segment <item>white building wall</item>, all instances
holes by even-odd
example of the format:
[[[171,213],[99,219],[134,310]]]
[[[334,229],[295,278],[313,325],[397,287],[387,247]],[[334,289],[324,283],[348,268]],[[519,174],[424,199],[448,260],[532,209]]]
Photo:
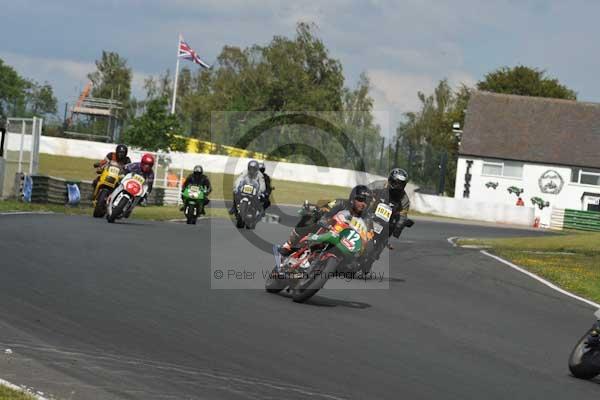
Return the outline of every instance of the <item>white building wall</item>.
[[[571,183],[571,168],[562,166],[524,163],[522,178],[514,178],[483,175],[483,166],[484,158],[460,156],[458,161],[455,191],[455,198],[463,199],[465,176],[467,166],[467,160],[474,160],[471,169],[470,194],[469,199],[478,202],[486,202],[516,205],[517,198],[515,194],[510,194],[507,190],[510,185],[525,189],[521,196],[527,208],[532,206],[531,197],[539,197],[549,202],[551,207],[575,209],[579,210],[586,209],[582,201],[582,196],[584,192],[598,193],[600,197],[600,186]],[[559,194],[542,193],[538,182],[541,176],[550,169],[562,176],[563,186]],[[486,182],[498,182],[496,189],[486,187]],[[485,159],[494,162],[499,160]]]

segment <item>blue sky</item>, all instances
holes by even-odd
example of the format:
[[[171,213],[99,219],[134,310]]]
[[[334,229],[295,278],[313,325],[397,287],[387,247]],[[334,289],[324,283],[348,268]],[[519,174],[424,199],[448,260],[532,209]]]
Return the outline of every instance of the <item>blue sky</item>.
[[[63,109],[65,101],[73,101],[86,81],[86,74],[94,70],[94,62],[104,49],[118,52],[127,59],[134,72],[134,94],[141,97],[144,78],[174,68],[178,32],[210,64],[225,45],[267,44],[274,35],[293,36],[296,21],[315,22],[319,27],[318,33],[334,57],[342,61],[347,85],[352,87],[361,72],[367,72],[373,85],[372,93],[378,113],[376,117],[386,137],[392,132],[403,112],[418,108],[417,90],[429,93],[440,79],[447,78],[455,85],[462,82],[472,85],[486,73],[501,66],[521,64],[541,68],[577,92],[579,100],[600,102],[600,80],[596,78],[600,67],[600,54],[597,50],[597,18],[600,13],[600,1],[484,1],[460,0],[450,1],[416,0],[396,1],[376,0],[264,1],[238,0],[23,0],[17,1],[3,0],[0,18],[0,58],[17,69],[21,75],[52,84]]]

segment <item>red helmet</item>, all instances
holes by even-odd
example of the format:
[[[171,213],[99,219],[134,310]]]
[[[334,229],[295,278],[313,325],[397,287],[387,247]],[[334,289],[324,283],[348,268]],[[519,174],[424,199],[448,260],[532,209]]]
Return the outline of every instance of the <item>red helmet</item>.
[[[142,156],[140,165],[141,169],[144,173],[147,173],[151,171],[155,161],[153,155],[147,153]]]

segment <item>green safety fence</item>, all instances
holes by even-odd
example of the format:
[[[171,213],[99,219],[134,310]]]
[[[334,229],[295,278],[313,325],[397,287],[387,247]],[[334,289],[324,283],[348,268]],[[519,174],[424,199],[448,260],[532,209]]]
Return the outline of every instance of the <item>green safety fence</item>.
[[[564,219],[563,228],[566,229],[582,230],[587,231],[600,231],[600,212],[590,211],[584,211],[569,209],[564,209]]]

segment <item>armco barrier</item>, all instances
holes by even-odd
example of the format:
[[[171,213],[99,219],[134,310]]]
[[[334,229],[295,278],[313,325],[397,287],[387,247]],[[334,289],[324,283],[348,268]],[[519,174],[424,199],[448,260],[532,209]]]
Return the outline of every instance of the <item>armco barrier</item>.
[[[583,211],[570,209],[564,209],[564,223],[563,225],[564,229],[571,229],[587,231],[600,231],[600,212],[587,211]]]
[[[529,226],[533,226],[535,215],[534,207],[522,207],[497,203],[491,203],[477,202],[472,200],[422,194],[415,192],[411,197],[411,209],[419,212],[442,216],[499,223]]]

